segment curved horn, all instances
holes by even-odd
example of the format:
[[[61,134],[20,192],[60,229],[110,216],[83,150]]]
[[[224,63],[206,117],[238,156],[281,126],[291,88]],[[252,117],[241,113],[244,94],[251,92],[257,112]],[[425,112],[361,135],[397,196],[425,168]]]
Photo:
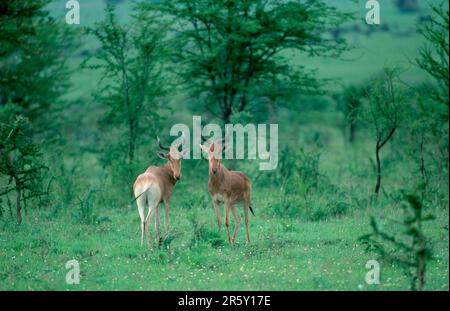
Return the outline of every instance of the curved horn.
[[[201,137],[202,143],[205,143],[207,141],[207,137],[206,139],[201,133]]]
[[[168,147],[163,145],[160,140],[159,136],[156,136],[157,141],[160,148],[160,149],[168,151],[171,149]]]

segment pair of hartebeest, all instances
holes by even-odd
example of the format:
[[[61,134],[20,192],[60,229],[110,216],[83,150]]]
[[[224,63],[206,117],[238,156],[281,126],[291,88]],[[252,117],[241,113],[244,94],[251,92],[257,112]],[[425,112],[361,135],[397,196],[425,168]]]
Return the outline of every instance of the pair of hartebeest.
[[[178,180],[181,178],[181,160],[188,150],[179,150],[183,140],[179,144],[169,147],[164,146],[157,136],[157,139],[160,149],[167,152],[157,151],[158,156],[168,161],[164,166],[151,166],[142,174],[138,176],[134,184],[133,188],[141,221],[141,247],[144,242],[144,231],[150,247],[151,241],[149,226],[155,217],[156,240],[158,245],[161,241],[159,227],[158,205],[164,202],[165,212],[165,231],[168,232],[169,228],[169,212],[170,200],[173,188]],[[222,151],[226,148],[225,140],[216,140],[205,145],[206,140],[202,137],[204,144],[200,145],[201,149],[207,154],[209,163],[209,173],[208,190],[212,198],[213,205],[216,213],[220,236],[222,223],[220,204],[224,202],[225,208],[225,225],[227,230],[228,240],[230,244],[234,244],[239,226],[240,222],[240,217],[235,205],[241,202],[243,203],[244,216],[247,236],[247,242],[250,243],[250,237],[248,223],[248,210],[253,211],[250,205],[251,191],[251,181],[241,172],[229,170],[220,163],[221,155]],[[235,225],[233,235],[231,238],[229,223],[229,217],[230,211],[235,219]],[[147,216],[145,216],[145,205],[149,206]]]

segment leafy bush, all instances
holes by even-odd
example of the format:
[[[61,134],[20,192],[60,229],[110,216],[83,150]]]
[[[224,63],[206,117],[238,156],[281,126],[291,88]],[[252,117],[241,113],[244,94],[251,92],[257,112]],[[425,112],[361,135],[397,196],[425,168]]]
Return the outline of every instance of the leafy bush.
[[[91,189],[85,197],[81,198],[79,198],[77,203],[78,207],[77,214],[77,218],[81,221],[86,224],[96,224],[98,219],[98,217],[94,212],[94,203],[96,191]]]
[[[193,231],[193,236],[191,240],[191,246],[194,246],[200,243],[209,242],[214,246],[217,242],[217,232],[213,231],[212,228],[208,227],[205,222],[201,220],[198,216],[197,212],[192,212],[194,213],[189,214],[189,220],[191,224]]]
[[[15,194],[15,199],[17,222],[21,224],[22,218],[22,208],[26,208],[27,200],[35,198],[39,198],[47,194],[42,186],[43,184],[43,173],[47,168],[44,164],[41,158],[42,155],[38,144],[34,143],[30,136],[30,130],[28,120],[21,116],[15,114],[16,110],[12,104],[4,106],[1,111],[0,128],[0,174],[6,177],[7,183],[0,191],[0,196],[6,196],[12,192]]]
[[[278,201],[267,203],[271,205],[271,213],[276,216],[290,218],[297,218],[308,221],[320,221],[335,217],[338,217],[346,214],[350,211],[351,204],[345,199],[341,198],[341,195],[337,195],[330,192],[325,193],[316,193],[307,200],[305,200],[303,196],[289,194],[284,196]]]
[[[300,191],[301,193],[306,195],[308,193],[312,190],[317,190],[319,186],[319,180],[323,177],[320,173],[319,164],[321,153],[319,150],[315,149],[308,150],[302,146],[298,149],[294,149],[287,145],[281,152],[279,160],[278,173],[280,182],[282,187],[285,188],[287,193],[296,192]]]
[[[404,218],[398,221],[392,220],[389,222],[400,225],[401,231],[391,233],[383,231],[379,226],[375,218],[371,218],[372,233],[365,235],[360,238],[361,242],[366,245],[366,251],[376,253],[383,259],[399,264],[403,269],[405,274],[410,280],[410,284],[411,290],[423,290],[425,283],[426,264],[432,257],[430,241],[424,234],[422,226],[424,222],[436,219],[432,214],[424,215],[422,203],[416,195],[404,195],[405,204],[402,205],[404,209]]]

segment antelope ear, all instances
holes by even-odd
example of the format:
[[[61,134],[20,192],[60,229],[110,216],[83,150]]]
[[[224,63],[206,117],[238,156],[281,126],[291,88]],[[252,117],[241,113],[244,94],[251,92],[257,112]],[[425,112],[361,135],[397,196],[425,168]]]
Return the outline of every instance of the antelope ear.
[[[157,153],[158,157],[162,158],[163,159],[167,159],[168,155],[160,151],[155,152]]]

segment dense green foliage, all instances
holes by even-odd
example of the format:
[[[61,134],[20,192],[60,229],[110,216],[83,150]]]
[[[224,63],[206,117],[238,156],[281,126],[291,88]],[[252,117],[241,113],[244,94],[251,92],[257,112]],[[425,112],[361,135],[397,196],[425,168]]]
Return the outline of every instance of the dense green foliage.
[[[230,121],[232,114],[250,110],[254,113],[267,101],[272,105],[277,105],[279,99],[287,96],[293,92],[297,94],[316,88],[318,84],[314,77],[302,68],[295,68],[288,65],[288,59],[281,54],[288,49],[298,50],[310,56],[330,56],[337,57],[345,47],[343,40],[332,40],[321,34],[344,22],[346,15],[319,1],[274,1],[246,0],[242,1],[228,0],[200,1],[177,0],[164,1],[157,5],[150,5],[150,10],[156,10],[173,20],[175,30],[173,36],[173,60],[180,68],[179,73],[182,78],[182,82],[192,96],[198,96],[204,104],[206,111],[221,119],[225,124]],[[260,91],[261,86],[270,90],[268,93]],[[265,116],[271,112],[266,110]]]
[[[40,147],[32,139],[57,135],[55,131],[55,114],[61,109],[55,103],[63,104],[61,97],[68,87],[69,73],[68,68],[65,63],[69,54],[66,52],[74,46],[74,40],[72,32],[65,27],[60,26],[45,8],[49,1],[0,1],[0,111],[1,133],[0,148],[1,166],[0,170],[6,184],[2,185],[1,198],[13,191],[15,197],[14,202],[18,223],[22,221],[21,210],[27,200],[45,194],[42,190],[42,170],[47,166],[42,163]],[[5,201],[11,209],[12,204],[8,195]],[[39,205],[34,200],[32,205]]]
[[[449,27],[449,21],[448,8],[447,11],[442,3],[440,6],[433,6],[434,16],[421,30],[420,28],[421,34],[426,38],[427,43],[420,51],[420,55],[416,60],[417,65],[433,77],[437,83],[437,87],[432,87],[429,94],[431,98],[435,100],[438,106],[447,105],[443,107],[439,107],[443,121],[446,122],[448,118],[449,94],[449,39],[448,35]]]
[[[70,52],[74,45],[73,34],[62,22],[58,22],[43,9],[49,0],[27,1],[15,0],[11,1],[3,0],[0,3],[0,77],[1,84],[0,95],[0,105],[5,105],[10,102],[21,108],[20,113],[29,118],[34,125],[34,132],[51,131],[52,127],[48,125],[54,116],[52,112],[56,109],[55,103],[67,89],[69,80],[68,69],[65,65]]]
[[[5,176],[8,183],[1,188],[0,197],[6,196],[10,211],[11,209],[8,193],[14,192],[16,215],[18,224],[22,222],[22,202],[26,205],[26,201],[32,198],[41,196],[46,194],[42,189],[43,170],[47,168],[42,162],[39,146],[30,139],[30,131],[28,122],[23,116],[14,116],[12,104],[2,108],[0,123],[0,173]]]
[[[104,129],[113,132],[112,139],[105,138],[104,145],[110,145],[106,149],[108,153],[113,153],[116,161],[126,159],[128,172],[127,184],[130,184],[133,172],[132,167],[134,161],[136,145],[143,143],[147,137],[143,134],[154,131],[158,126],[161,104],[157,99],[163,95],[164,89],[164,81],[161,75],[162,64],[161,55],[162,46],[161,39],[164,35],[165,29],[164,25],[158,25],[151,14],[138,8],[133,14],[133,19],[130,25],[123,26],[118,23],[113,6],[107,6],[105,20],[87,31],[98,39],[101,44],[101,49],[95,56],[100,64],[88,65],[88,69],[101,69],[103,80],[95,100],[109,107],[109,112],[103,117]],[[127,140],[113,142],[117,137],[127,136]],[[110,155],[105,159],[107,163],[113,159]],[[118,174],[118,178],[127,176]],[[125,157],[122,150],[126,150]],[[111,165],[118,165],[117,161]]]

